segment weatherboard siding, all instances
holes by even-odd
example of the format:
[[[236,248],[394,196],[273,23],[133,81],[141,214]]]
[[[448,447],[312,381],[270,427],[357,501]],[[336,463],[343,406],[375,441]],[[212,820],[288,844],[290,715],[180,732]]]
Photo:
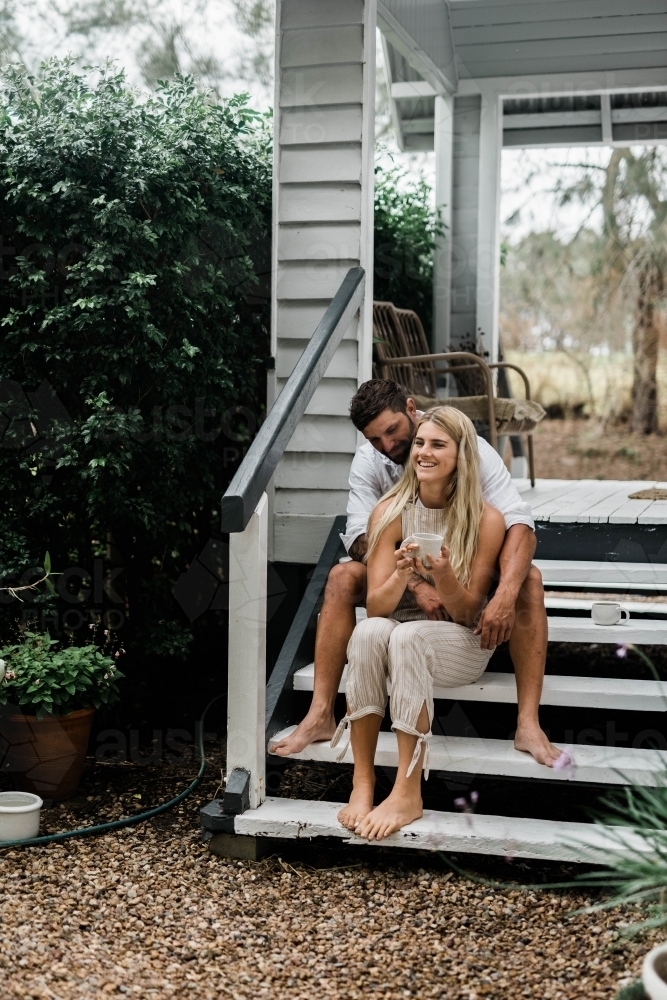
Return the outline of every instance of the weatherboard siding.
[[[276,398],[350,266],[364,266],[367,273],[367,302],[349,328],[290,443],[274,478],[272,558],[277,561],[315,563],[335,515],[344,512],[349,466],[357,444],[357,435],[347,416],[351,396],[371,372],[372,234],[372,169],[374,100],[375,4],[361,0],[280,0],[277,11],[276,43],[277,49],[274,203],[274,270],[272,348],[277,365],[269,380],[269,402]]]

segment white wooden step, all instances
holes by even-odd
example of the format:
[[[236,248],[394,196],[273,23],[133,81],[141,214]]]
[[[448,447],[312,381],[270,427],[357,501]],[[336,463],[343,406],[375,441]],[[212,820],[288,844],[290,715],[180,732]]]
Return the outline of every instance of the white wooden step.
[[[558,770],[538,764],[531,755],[516,750],[511,741],[461,737],[433,736],[430,742],[430,770],[561,781],[566,780],[607,784],[625,784],[634,783],[653,786],[660,783],[667,767],[667,752],[662,751],[598,746],[578,745],[571,747],[559,744],[554,744],[569,753],[573,761],[573,768]],[[328,741],[311,744],[299,753],[290,755],[290,759],[336,763],[341,747],[331,748]],[[397,747],[395,734],[391,732],[380,732],[375,759],[376,766],[397,767]],[[291,726],[275,736],[270,745],[291,734],[296,727]],[[353,763],[352,752],[348,744],[342,763]]]
[[[591,824],[444,812],[425,809],[423,817],[382,841],[386,847],[498,855],[506,857],[596,863],[608,860],[609,852],[620,853],[625,850],[646,851],[648,846],[636,834],[622,828],[612,831],[600,825]],[[252,836],[294,839],[310,839],[314,837],[334,837],[356,846],[365,846],[370,843],[351,833],[338,822],[337,815],[343,803],[270,797],[256,809],[247,811],[235,817],[234,828],[237,834]]]
[[[631,678],[603,678],[545,675],[541,704],[550,705],[640,711],[667,711],[667,683],[652,681],[641,681]],[[454,687],[434,687],[434,698],[460,701],[506,703],[517,703],[515,674],[486,671],[475,683]],[[314,664],[310,664],[295,672],[293,679],[294,690],[313,691]],[[339,693],[346,693],[347,665],[339,687]]]
[[[585,611],[590,615],[592,604],[601,598],[587,599],[545,596],[545,606],[547,610],[570,610]],[[628,610],[632,618],[637,615],[655,615],[662,614],[667,615],[667,601],[640,601],[623,599],[618,602]]]
[[[667,563],[639,563],[598,561],[548,560],[539,558],[534,560],[534,564],[540,569],[545,586],[567,586],[571,588],[575,585],[585,589],[615,589],[621,591],[629,591],[635,589],[663,591],[667,592]]]
[[[667,643],[667,621],[662,620],[631,619],[613,626],[596,625],[590,618],[548,617],[548,637],[550,642],[599,643],[623,643],[660,645]]]

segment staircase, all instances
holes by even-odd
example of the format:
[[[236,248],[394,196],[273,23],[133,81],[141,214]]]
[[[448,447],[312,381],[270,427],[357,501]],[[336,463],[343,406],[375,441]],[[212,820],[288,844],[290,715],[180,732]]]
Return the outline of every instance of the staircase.
[[[265,491],[281,457],[362,300],[364,273],[359,267],[349,271],[247,453],[222,502],[222,530],[230,533],[229,687],[226,785],[223,797],[206,805],[201,812],[204,839],[226,838],[225,853],[249,856],[238,844],[269,838],[332,837],[359,844],[366,843],[340,827],[335,816],[342,804],[266,795],[267,747],[301,721],[313,680],[313,654],[318,614],[328,573],[345,554],[338,534],[345,529],[345,517],[336,517],[273,671],[266,682],[266,590],[268,503]],[[525,481],[518,486],[535,511],[538,538],[537,563],[549,588],[549,639],[551,644],[587,644],[597,649],[610,643],[662,645],[667,641],[667,612],[655,597],[667,589],[667,502],[627,498],[634,488],[664,484],[539,481],[534,489]],[[482,779],[508,784],[501,808],[521,802],[524,816],[460,814],[442,809],[426,809],[423,817],[384,841],[387,846],[496,854],[501,856],[603,862],[611,852],[642,848],[643,843],[629,830],[531,815],[531,789],[553,789],[555,803],[558,787],[572,796],[578,788],[592,806],[598,791],[632,783],[656,787],[667,777],[667,752],[645,746],[622,747],[593,745],[585,741],[562,744],[572,758],[572,765],[559,770],[544,767],[491,732],[471,736],[440,732],[434,723],[429,786]],[[622,676],[594,676],[596,670],[547,674],[543,700],[544,709],[587,717],[599,709],[646,718],[665,750],[664,723],[667,695],[659,681],[640,676],[633,658],[613,663],[626,669]],[[465,704],[468,711],[504,712],[517,700],[513,674],[496,670],[492,667],[474,685],[436,690],[436,718]],[[633,594],[631,623],[603,628],[592,624],[588,599],[569,597],[571,592]],[[395,736],[390,732],[381,732],[375,760],[379,768],[395,768],[397,761]],[[328,743],[317,743],[294,756],[299,760],[339,768]],[[274,774],[283,758],[272,757],[269,764]],[[653,602],[640,602],[641,595],[653,595]]]

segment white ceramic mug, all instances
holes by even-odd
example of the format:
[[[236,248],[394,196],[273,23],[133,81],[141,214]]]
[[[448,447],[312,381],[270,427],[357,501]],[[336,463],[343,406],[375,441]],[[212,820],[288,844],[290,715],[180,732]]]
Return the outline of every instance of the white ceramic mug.
[[[619,623],[624,615],[624,621],[629,620],[630,616],[628,611],[616,602],[596,602],[592,604],[591,612],[591,616],[595,624],[605,626],[611,626]]]
[[[430,560],[438,558],[442,547],[444,543],[444,536],[430,533],[413,533],[402,542],[402,547],[411,544],[417,545],[418,549],[414,550],[410,553],[411,557],[420,557],[426,568],[430,568]]]

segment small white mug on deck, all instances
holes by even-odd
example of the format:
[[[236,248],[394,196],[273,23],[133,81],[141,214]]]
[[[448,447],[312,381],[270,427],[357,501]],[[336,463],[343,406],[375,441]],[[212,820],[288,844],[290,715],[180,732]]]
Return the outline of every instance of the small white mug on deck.
[[[628,611],[616,602],[596,602],[592,604],[591,613],[592,618],[595,624],[605,626],[611,626],[619,623],[624,615],[624,621],[629,620],[630,616]]]
[[[438,559],[442,547],[444,543],[444,536],[436,534],[419,532],[412,534],[402,542],[402,547],[410,544],[414,544],[418,545],[418,550],[414,550],[409,554],[413,557],[420,557],[426,568],[430,568],[430,559]]]

